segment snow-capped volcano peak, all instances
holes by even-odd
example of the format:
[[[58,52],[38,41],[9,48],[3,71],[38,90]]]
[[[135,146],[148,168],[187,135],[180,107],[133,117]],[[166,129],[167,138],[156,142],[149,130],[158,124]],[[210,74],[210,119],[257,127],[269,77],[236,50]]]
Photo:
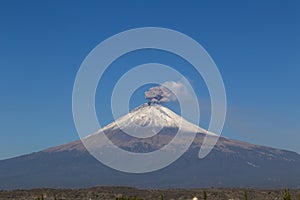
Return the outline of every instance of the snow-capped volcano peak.
[[[152,136],[159,132],[162,128],[172,128],[176,129],[181,128],[181,130],[188,132],[198,132],[207,134],[216,135],[209,132],[189,122],[169,109],[159,104],[150,104],[145,103],[138,107],[132,110],[132,111],[103,128],[102,131],[106,131],[111,130],[120,129],[124,131],[130,135],[143,138]]]

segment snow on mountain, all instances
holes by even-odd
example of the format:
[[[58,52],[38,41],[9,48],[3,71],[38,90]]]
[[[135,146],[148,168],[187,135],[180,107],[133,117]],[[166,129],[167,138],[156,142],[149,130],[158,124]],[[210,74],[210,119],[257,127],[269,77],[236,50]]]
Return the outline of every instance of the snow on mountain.
[[[146,103],[132,110],[131,112],[127,114],[101,129],[101,131],[107,132],[115,130],[120,129],[132,136],[143,138],[150,137],[156,135],[161,129],[166,128],[181,128],[185,132],[194,132],[212,135],[212,136],[216,136],[216,134],[210,132],[186,120],[169,109],[161,105],[157,104],[153,104],[149,105]]]
[[[152,188],[166,187],[170,188],[199,187],[236,187],[281,188],[285,187],[300,188],[300,155],[294,152],[257,145],[222,137],[218,141],[209,155],[203,159],[199,159],[199,149],[202,144],[206,134],[214,135],[187,121],[167,108],[160,105],[152,105],[144,104],[117,120],[86,138],[86,142],[94,147],[104,147],[98,143],[97,136],[101,136],[98,132],[103,131],[109,139],[117,146],[127,151],[142,153],[151,152],[164,147],[173,139],[180,124],[186,133],[197,131],[197,135],[189,149],[177,160],[167,167],[154,172],[142,174],[130,174],[117,171],[102,164],[91,155],[80,140],[54,147],[38,152],[10,159],[0,161],[0,189],[7,189],[45,187],[89,187],[97,185],[119,185]],[[138,137],[131,137],[123,131],[133,134]],[[155,136],[149,137],[160,129],[162,130]],[[116,156],[111,153],[112,159]],[[129,161],[125,159],[124,163]]]

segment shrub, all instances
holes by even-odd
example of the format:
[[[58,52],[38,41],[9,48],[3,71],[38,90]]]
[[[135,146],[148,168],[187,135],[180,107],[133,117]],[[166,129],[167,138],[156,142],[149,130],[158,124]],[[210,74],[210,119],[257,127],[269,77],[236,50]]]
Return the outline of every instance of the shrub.
[[[203,191],[203,200],[207,200],[207,195],[206,191]]]
[[[164,200],[164,195],[162,195],[164,194],[160,195],[160,200]]]
[[[285,189],[284,194],[283,200],[291,200],[291,196],[289,190],[287,189]]]
[[[244,200],[248,200],[248,196],[247,191],[244,191]]]

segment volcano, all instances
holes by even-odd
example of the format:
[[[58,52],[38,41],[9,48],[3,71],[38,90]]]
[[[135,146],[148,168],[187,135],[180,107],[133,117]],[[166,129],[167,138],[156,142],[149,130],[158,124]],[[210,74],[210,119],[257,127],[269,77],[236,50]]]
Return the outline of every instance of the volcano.
[[[300,155],[294,152],[256,145],[227,138],[221,136],[209,155],[203,159],[198,158],[199,150],[205,136],[217,137],[217,135],[191,123],[162,105],[154,104],[143,104],[124,116],[83,139],[30,154],[0,161],[0,189],[22,189],[42,187],[63,188],[80,188],[98,185],[113,186],[130,186],[142,188],[174,188],[219,187],[244,187],[267,188],[280,188],[284,187],[295,188],[300,188]],[[186,133],[196,132],[196,136],[188,150],[177,160],[169,166],[153,172],[136,174],[121,172],[108,167],[94,158],[86,149],[83,142],[97,148],[97,143],[95,139],[100,133],[104,133],[113,144],[127,151],[141,153],[152,152],[163,147],[171,142],[179,128]]]

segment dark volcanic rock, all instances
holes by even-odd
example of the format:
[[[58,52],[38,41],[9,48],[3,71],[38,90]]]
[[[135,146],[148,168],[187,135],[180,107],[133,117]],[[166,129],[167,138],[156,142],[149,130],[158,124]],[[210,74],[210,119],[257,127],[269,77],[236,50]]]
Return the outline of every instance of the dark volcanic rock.
[[[281,188],[285,187],[294,188],[300,188],[300,155],[294,152],[260,146],[221,137],[217,144],[209,155],[203,159],[198,159],[198,153],[206,132],[199,128],[200,131],[188,151],[180,158],[166,168],[154,172],[142,174],[134,174],[119,172],[104,165],[91,156],[82,144],[80,140],[67,144],[55,147],[39,152],[10,159],[0,161],[0,189],[38,188],[42,187],[61,188],[80,188],[98,185],[112,186],[116,185],[121,186],[130,186],[142,188],[188,188],[211,187],[245,187],[268,188]],[[146,152],[153,151],[169,143],[177,130],[176,126],[180,117],[165,108],[157,106],[148,107],[144,106],[134,110],[133,116],[137,123],[144,124],[143,120],[147,120],[147,123],[155,118],[156,124],[165,125],[159,134],[145,139],[141,139],[129,136],[125,134],[113,123],[104,128],[106,134],[115,144],[124,149],[135,152]],[[140,109],[152,109],[153,116],[148,116]],[[195,128],[195,125],[191,125],[185,121],[187,129]],[[128,124],[126,116],[122,120]]]

